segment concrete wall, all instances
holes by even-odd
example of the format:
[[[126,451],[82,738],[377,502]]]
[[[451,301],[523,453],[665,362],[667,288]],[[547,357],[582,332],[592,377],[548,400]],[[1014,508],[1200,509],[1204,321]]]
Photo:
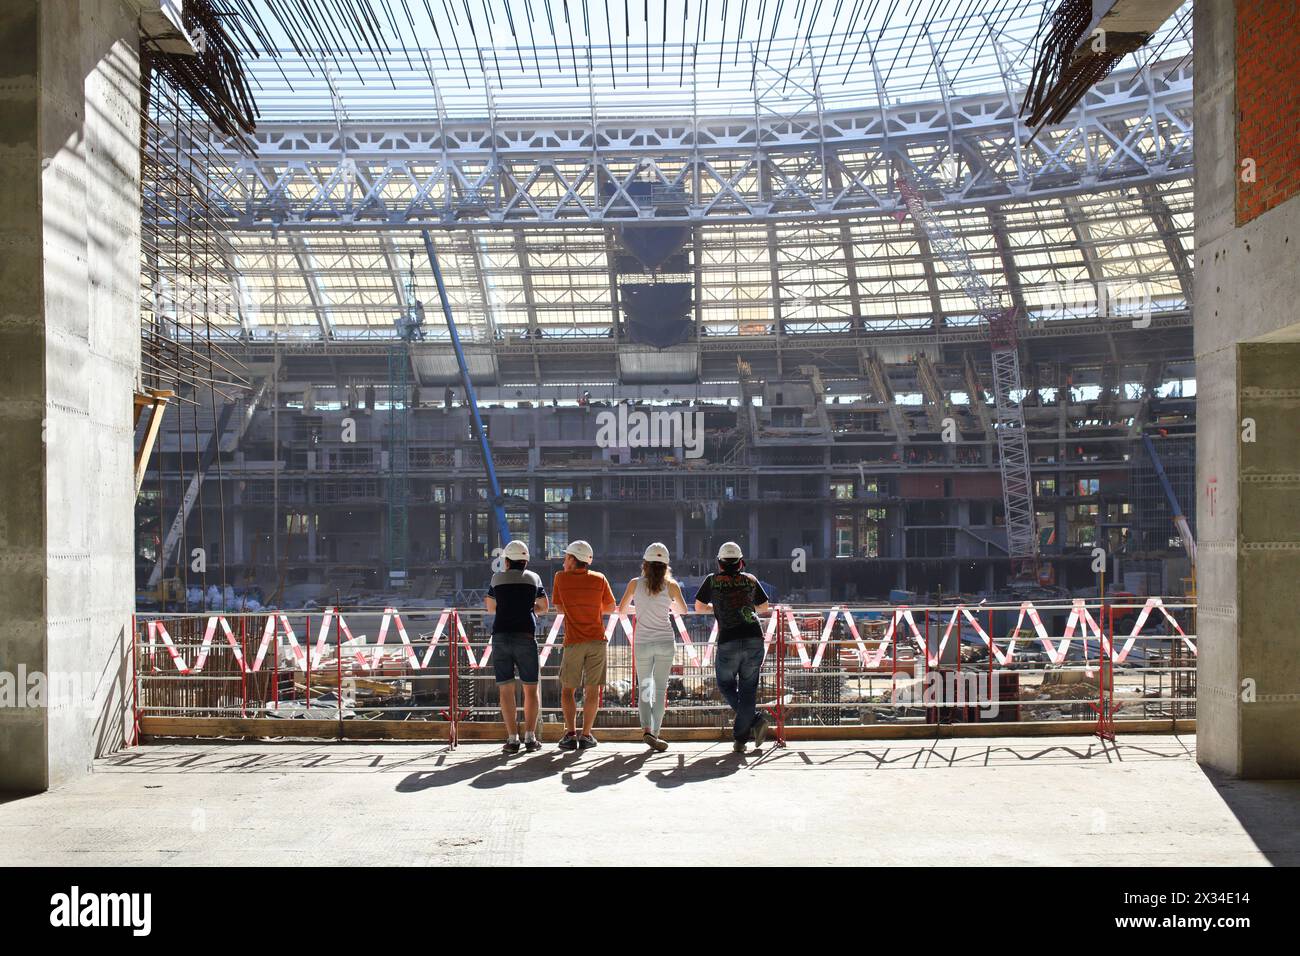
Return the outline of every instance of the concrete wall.
[[[1294,609],[1296,584],[1300,579],[1300,521],[1296,520],[1300,485],[1300,367],[1279,349],[1300,330],[1300,198],[1291,198],[1237,227],[1238,170],[1237,3],[1227,1],[1195,4],[1196,170],[1195,339],[1198,387],[1197,526],[1200,654],[1198,665],[1198,752],[1201,762],[1244,777],[1300,777],[1300,629]],[[1251,86],[1251,114],[1269,109],[1258,97],[1295,97],[1296,88]],[[1257,167],[1262,190],[1290,170],[1266,163]],[[1257,442],[1244,444],[1242,419],[1256,419]],[[1243,682],[1254,681],[1254,701],[1243,700]],[[1293,163],[1300,142],[1289,152]]]
[[[92,757],[122,744],[133,583],[132,393],[139,372],[139,71],[136,18],[119,0],[7,0],[0,8],[0,167],[5,185],[0,203],[0,299],[0,443],[0,681],[8,674],[10,698],[0,709],[0,790],[32,791],[54,786],[88,770]],[[24,707],[37,672],[46,676],[44,706]],[[14,686],[21,667],[30,679]]]

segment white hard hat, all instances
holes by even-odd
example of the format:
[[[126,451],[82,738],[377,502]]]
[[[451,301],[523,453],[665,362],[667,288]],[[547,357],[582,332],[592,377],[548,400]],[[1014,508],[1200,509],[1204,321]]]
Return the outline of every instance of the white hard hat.
[[[524,542],[517,540],[511,540],[505,547],[502,552],[505,559],[512,561],[526,561],[530,558],[528,547]]]
[[[720,547],[717,556],[718,560],[737,560],[743,558],[743,554],[741,548],[736,542],[729,541],[723,543]]]
[[[666,564],[670,561],[669,551],[665,545],[658,542],[649,545],[645,550],[643,556],[643,560],[650,562],[658,562]]]
[[[565,553],[574,556],[579,562],[588,563],[592,561],[594,554],[592,547],[588,542],[581,540],[577,540],[570,543],[565,549]]]

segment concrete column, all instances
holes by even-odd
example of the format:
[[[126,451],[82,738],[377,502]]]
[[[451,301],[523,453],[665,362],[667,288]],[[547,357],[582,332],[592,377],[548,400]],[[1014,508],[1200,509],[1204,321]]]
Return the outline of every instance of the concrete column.
[[[458,500],[452,512],[451,556],[454,561],[461,562],[466,561],[467,535],[467,516],[460,503],[464,501],[463,488],[462,483],[456,483],[453,487],[455,488]]]
[[[905,531],[904,510],[902,506],[889,509],[888,522],[892,530],[893,545],[892,557],[907,558],[907,547]],[[907,570],[905,562],[901,562],[897,565],[896,584],[897,589],[907,589]]]
[[[0,6],[0,174],[6,194],[0,208],[0,353],[6,357],[6,374],[0,377],[0,487],[0,616],[0,671],[30,676],[15,692],[25,705],[33,674],[45,675],[45,698],[27,706],[0,706],[0,790],[37,791],[62,784],[86,772],[93,757],[121,746],[128,723],[124,703],[130,684],[130,626],[134,592],[132,393],[139,375],[139,70],[136,19],[118,0],[8,0]]]
[[[748,511],[748,543],[747,554],[755,559],[760,556],[759,535],[759,518],[757,508],[751,505]]]
[[[545,544],[545,505],[535,505],[530,508],[529,537],[529,550],[536,560],[544,556]]]
[[[680,507],[674,509],[674,526],[675,530],[674,547],[674,556],[680,559],[685,550],[684,541],[684,514]]]
[[[1294,88],[1275,82],[1275,50],[1293,47],[1295,27],[1277,4],[1225,0],[1194,5],[1196,166],[1195,346],[1197,367],[1197,504],[1198,666],[1197,749],[1199,762],[1245,778],[1300,778],[1300,630],[1292,598],[1300,572],[1300,510],[1295,505],[1300,476],[1300,288],[1300,198],[1293,145]],[[1248,184],[1238,174],[1246,158],[1256,162],[1256,181]],[[1276,12],[1275,24],[1252,21]],[[1261,196],[1276,204],[1261,212]],[[1238,125],[1237,116],[1248,114],[1250,125]],[[1268,39],[1251,43],[1267,30]]]

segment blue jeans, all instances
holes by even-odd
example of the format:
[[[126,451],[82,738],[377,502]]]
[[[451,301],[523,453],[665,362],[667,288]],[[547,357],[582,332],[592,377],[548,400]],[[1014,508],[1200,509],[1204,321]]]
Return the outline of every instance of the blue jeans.
[[[747,637],[718,644],[715,671],[718,685],[723,698],[737,712],[732,736],[736,742],[747,741],[750,737],[756,717],[756,700],[761,668],[765,651],[763,637]]]

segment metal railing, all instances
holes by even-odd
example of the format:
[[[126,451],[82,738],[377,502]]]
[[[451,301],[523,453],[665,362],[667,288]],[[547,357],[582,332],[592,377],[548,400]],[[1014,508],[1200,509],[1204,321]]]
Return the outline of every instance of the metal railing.
[[[1123,720],[1194,717],[1197,643],[1194,606],[1180,598],[1150,597],[1115,601],[1077,598],[1066,602],[927,606],[777,606],[761,620],[766,648],[757,698],[782,740],[788,727],[859,727],[863,725],[1088,720],[1107,738]],[[463,724],[501,720],[491,657],[491,616],[479,609],[355,608],[249,614],[156,614],[137,617],[134,643],[136,724],[141,717],[442,721],[452,742]],[[724,728],[733,716],[716,688],[717,627],[711,616],[692,613],[673,617],[678,634],[668,687],[664,728]],[[635,617],[606,617],[607,669],[597,727],[638,727],[638,678],[634,657]],[[547,615],[538,622],[543,723],[560,721],[558,672],[563,653],[563,615]]]

